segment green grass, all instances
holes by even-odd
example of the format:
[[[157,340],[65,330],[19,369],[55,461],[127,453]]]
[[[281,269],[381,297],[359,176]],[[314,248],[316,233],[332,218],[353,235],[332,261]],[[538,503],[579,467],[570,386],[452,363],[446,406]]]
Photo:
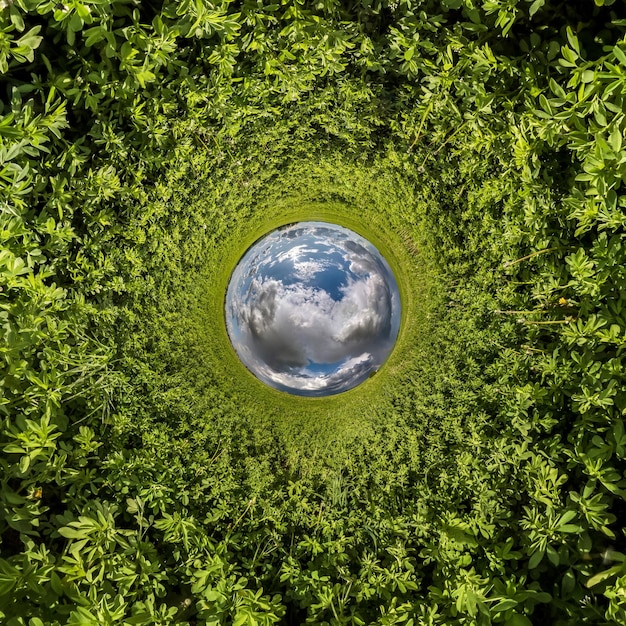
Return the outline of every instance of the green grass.
[[[366,440],[382,418],[392,398],[398,396],[399,375],[424,355],[432,323],[435,269],[427,254],[419,255],[419,243],[407,248],[407,229],[398,224],[398,203],[407,204],[407,197],[399,193],[397,174],[383,162],[375,171],[377,180],[371,181],[372,171],[362,170],[358,162],[340,161],[332,152],[327,156],[301,163],[294,172],[284,171],[264,187],[242,195],[236,185],[215,206],[210,195],[201,193],[199,198],[184,197],[179,203],[191,202],[184,210],[190,213],[189,224],[203,224],[217,214],[229,226],[222,236],[203,241],[194,230],[194,249],[202,251],[190,268],[184,258],[174,260],[180,252],[174,247],[171,255],[156,260],[147,252],[142,254],[152,276],[161,284],[162,302],[140,314],[143,305],[136,305],[139,316],[146,318],[146,333],[168,345],[150,359],[176,358],[170,369],[185,371],[189,380],[210,379],[219,380],[220,389],[239,404],[259,426],[274,431],[296,466],[298,457],[310,455],[312,450],[326,451],[321,456],[331,460],[334,451],[356,437]],[[329,397],[305,398],[278,391],[260,382],[239,360],[230,342],[225,325],[224,300],[231,273],[245,251],[262,236],[282,225],[305,220],[329,221],[350,228],[372,242],[389,262],[398,283],[402,306],[400,329],[394,349],[379,371],[355,389]],[[166,319],[163,308],[167,309],[170,320],[165,329],[153,321]],[[350,188],[339,181],[351,181]]]

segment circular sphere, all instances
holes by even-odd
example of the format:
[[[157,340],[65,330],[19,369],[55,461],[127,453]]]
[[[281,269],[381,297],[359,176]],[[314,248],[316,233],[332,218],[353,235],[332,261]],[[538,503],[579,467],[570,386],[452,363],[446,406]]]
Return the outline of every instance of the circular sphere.
[[[359,385],[382,365],[396,342],[400,321],[400,302],[398,286],[389,264],[372,244],[356,233],[338,225],[321,222],[301,222],[277,229],[256,242],[244,255],[233,272],[227,290],[225,310],[227,329],[233,346],[244,365],[261,381],[279,390],[302,396],[322,396],[340,393]]]

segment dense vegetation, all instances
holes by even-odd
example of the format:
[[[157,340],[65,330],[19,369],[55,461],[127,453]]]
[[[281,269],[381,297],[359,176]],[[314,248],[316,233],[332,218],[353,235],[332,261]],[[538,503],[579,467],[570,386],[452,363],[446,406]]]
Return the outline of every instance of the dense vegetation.
[[[573,625],[626,623],[625,473],[626,217],[626,23],[611,0],[444,0],[276,1],[3,0],[0,4],[0,351],[0,622],[9,626],[136,624]],[[325,399],[294,398],[262,386],[238,363],[224,331],[223,296],[230,271],[249,243],[275,226],[304,218],[338,221],[367,236],[388,256],[401,283],[404,317],[399,342],[386,367],[356,390]]]

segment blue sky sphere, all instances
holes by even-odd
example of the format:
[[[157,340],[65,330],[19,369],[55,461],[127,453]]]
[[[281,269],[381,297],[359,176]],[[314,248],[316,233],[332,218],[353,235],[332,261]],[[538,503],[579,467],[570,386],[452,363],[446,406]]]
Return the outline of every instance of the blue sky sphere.
[[[319,222],[301,222],[277,229],[256,242],[244,255],[233,272],[227,291],[225,309],[227,330],[234,349],[245,366],[264,383],[279,390],[302,396],[322,396],[340,393],[359,385],[383,364],[395,344],[400,324],[400,300],[398,286],[389,264],[372,244],[351,230],[334,224]]]

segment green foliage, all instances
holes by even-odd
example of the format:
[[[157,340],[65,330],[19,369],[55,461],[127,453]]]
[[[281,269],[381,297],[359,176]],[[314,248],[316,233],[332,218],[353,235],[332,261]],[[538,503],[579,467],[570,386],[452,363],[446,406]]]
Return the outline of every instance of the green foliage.
[[[10,626],[133,624],[571,625],[626,622],[625,470],[626,204],[626,27],[613,2],[427,0],[423,1],[166,2],[13,0],[0,3],[0,548],[0,621]],[[265,388],[238,363],[223,327],[223,295],[231,270],[246,246],[270,229],[303,218],[340,222],[370,237],[391,261],[401,286],[404,321],[397,346],[385,367],[358,389],[331,398],[302,400]]]

